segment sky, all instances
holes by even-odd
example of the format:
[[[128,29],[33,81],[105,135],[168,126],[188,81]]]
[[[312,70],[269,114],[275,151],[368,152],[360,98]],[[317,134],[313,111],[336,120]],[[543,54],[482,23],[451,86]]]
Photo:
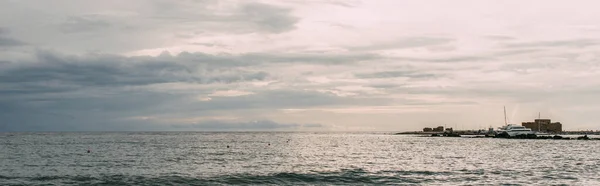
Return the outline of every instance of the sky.
[[[508,123],[519,123],[540,117],[562,122],[564,130],[600,130],[600,14],[598,1],[510,0],[497,1],[467,0],[434,1],[430,0],[280,0],[274,1],[232,0],[56,0],[52,1],[14,0],[0,0],[0,131],[295,131],[415,131],[427,127],[444,126],[456,129],[479,129],[504,126],[503,106],[507,109]]]

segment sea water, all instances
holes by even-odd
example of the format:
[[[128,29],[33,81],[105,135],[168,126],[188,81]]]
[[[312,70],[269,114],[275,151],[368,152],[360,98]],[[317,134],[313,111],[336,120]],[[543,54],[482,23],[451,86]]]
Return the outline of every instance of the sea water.
[[[254,185],[376,185],[386,184],[397,185],[529,185],[533,184],[548,185],[564,184],[569,185],[600,185],[600,141],[568,140],[532,140],[510,139],[425,137],[394,135],[383,133],[272,132],[118,132],[60,133],[0,133],[0,185],[227,185],[231,184]]]

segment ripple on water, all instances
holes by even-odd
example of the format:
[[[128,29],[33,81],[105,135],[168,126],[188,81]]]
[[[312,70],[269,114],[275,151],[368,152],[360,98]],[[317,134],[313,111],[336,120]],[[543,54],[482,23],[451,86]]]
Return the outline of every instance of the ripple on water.
[[[192,133],[135,133],[46,133],[42,135],[15,133],[2,140],[3,151],[0,155],[0,185],[36,184],[75,185],[92,185],[96,184],[117,185],[155,184],[180,185],[236,184],[279,185],[314,185],[325,184],[340,185],[363,184],[402,184],[449,185],[507,184],[528,185],[532,184],[551,185],[598,185],[600,165],[600,148],[598,141],[527,140],[474,139],[456,138],[430,138],[389,135],[374,133]],[[93,153],[84,153],[89,147]]]

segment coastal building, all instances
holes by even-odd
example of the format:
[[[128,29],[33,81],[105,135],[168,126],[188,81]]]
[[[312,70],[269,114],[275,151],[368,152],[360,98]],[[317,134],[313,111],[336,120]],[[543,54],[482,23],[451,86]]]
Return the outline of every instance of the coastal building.
[[[444,132],[444,128],[443,126],[439,126],[434,128],[427,127],[423,128],[423,132]],[[449,128],[447,129],[445,130],[448,131],[448,129],[451,131],[452,129],[453,128]]]
[[[562,132],[562,125],[560,122],[556,122],[552,123],[550,119],[535,119],[534,122],[522,122],[522,126],[529,128],[533,131],[546,132],[557,133]]]
[[[446,128],[445,131],[449,133],[452,133],[453,132],[453,128]]]
[[[431,129],[435,132],[443,132],[444,131],[444,127],[442,126],[438,126],[438,127]]]

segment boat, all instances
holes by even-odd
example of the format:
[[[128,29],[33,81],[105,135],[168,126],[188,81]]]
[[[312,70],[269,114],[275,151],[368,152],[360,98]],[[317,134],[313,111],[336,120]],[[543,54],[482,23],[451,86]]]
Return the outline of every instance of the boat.
[[[514,124],[508,124],[506,114],[506,110],[504,106],[505,125],[499,128],[496,132],[496,134],[501,134],[505,133],[509,136],[513,137],[514,136],[521,135],[536,134],[529,128],[528,128]]]
[[[505,133],[512,137],[514,136],[523,135],[535,134],[532,130],[523,126],[521,126],[513,124],[507,124],[499,129],[497,132],[498,134]]]

